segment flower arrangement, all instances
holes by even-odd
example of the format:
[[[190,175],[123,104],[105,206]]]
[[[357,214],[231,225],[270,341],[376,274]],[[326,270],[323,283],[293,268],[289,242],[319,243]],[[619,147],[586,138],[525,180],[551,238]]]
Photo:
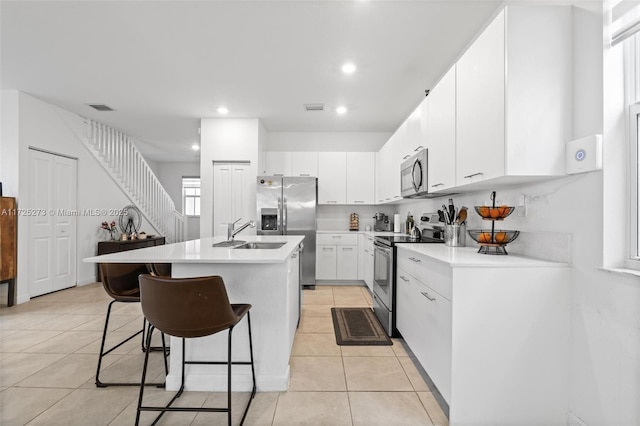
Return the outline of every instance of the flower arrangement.
[[[101,228],[106,230],[109,231],[111,239],[115,239],[114,237],[114,233],[116,230],[116,223],[115,221],[111,221],[110,223],[106,221],[102,221]]]

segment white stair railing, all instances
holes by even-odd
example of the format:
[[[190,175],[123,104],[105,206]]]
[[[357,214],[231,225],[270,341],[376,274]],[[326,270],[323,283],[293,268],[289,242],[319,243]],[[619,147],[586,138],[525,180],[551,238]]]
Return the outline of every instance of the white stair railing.
[[[121,188],[141,211],[151,225],[164,235],[168,242],[178,242],[184,240],[184,218],[182,214],[176,211],[172,199],[161,184],[144,158],[138,150],[129,136],[104,124],[85,118],[85,123],[87,127],[87,140],[89,149]]]

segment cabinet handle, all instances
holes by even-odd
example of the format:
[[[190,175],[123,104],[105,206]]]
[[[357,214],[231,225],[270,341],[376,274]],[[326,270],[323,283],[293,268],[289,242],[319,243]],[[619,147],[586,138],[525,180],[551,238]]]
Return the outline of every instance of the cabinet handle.
[[[338,235],[333,235],[332,238],[342,238],[342,236]]]
[[[437,187],[445,185],[443,183],[439,183],[431,186],[434,188]]]
[[[409,153],[407,156],[406,154],[403,158],[403,160],[405,160],[411,156]]]
[[[417,263],[419,263],[422,261],[419,259],[415,259],[417,258],[410,257],[409,259]]]
[[[325,247],[324,246],[323,251],[332,251],[334,250],[333,247]]]
[[[292,257],[293,258],[297,258],[297,254],[293,254]]]
[[[309,177],[311,175],[309,174],[300,174],[299,176],[305,177]]]
[[[471,178],[475,176],[482,175],[484,174],[482,172],[478,172],[473,174],[471,174],[463,177],[466,179],[467,178]]]
[[[420,150],[421,149],[423,149],[423,146],[421,145],[414,149],[414,152],[416,152]]]
[[[392,198],[389,197],[384,200],[390,200]]]
[[[431,301],[435,301],[437,299],[433,297],[432,297],[426,292],[421,292],[421,294],[427,298],[427,299]]]
[[[363,204],[366,202],[362,201],[355,200],[354,203],[356,204],[361,203],[359,204]]]
[[[337,201],[329,200],[327,200],[327,204],[337,204]]]
[[[344,251],[353,251],[353,248],[348,247],[347,247],[340,248]]]
[[[274,176],[284,176],[284,174],[276,173],[274,173]]]
[[[408,282],[410,281],[403,276],[401,274],[400,277],[403,281]]]

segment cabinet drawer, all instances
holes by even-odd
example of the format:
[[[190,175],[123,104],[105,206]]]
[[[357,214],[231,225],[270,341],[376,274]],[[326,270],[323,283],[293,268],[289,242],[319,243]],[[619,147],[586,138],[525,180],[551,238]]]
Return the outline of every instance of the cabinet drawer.
[[[320,233],[316,235],[316,245],[351,245],[358,246],[358,234],[330,234]]]
[[[397,269],[402,269],[422,283],[432,288],[447,299],[452,301],[452,275],[451,268],[447,265],[433,260],[425,256],[411,252],[400,250],[397,258],[398,262]]]

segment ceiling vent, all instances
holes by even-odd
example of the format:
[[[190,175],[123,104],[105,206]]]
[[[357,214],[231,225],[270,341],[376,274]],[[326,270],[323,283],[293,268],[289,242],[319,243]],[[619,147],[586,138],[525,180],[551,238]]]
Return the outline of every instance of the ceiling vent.
[[[305,111],[324,111],[324,105],[320,103],[316,103],[314,104],[304,104],[304,107]]]
[[[116,110],[104,104],[85,104],[92,108],[98,111],[105,112],[110,111],[114,111]]]

